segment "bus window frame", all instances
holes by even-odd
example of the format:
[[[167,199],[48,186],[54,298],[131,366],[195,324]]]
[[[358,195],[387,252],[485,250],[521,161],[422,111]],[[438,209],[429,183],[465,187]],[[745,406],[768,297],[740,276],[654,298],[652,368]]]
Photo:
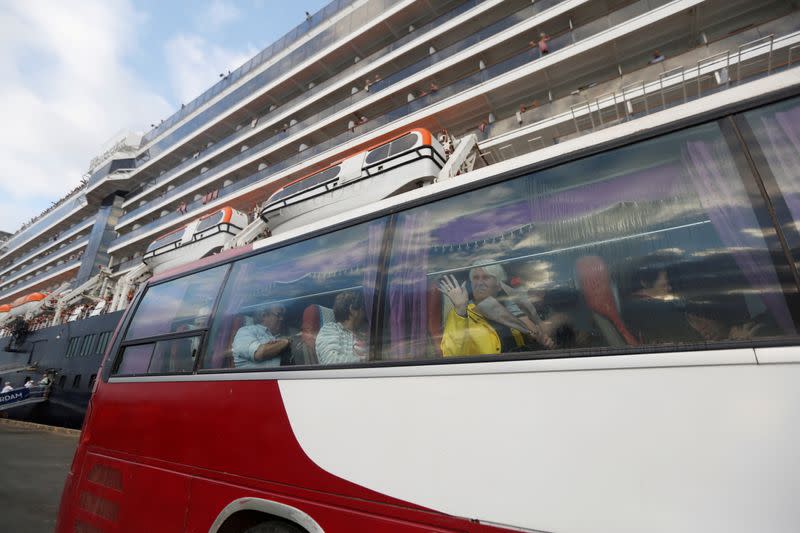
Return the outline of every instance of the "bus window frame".
[[[104,366],[102,373],[102,379],[107,382],[111,377],[135,377],[161,375],[165,376],[174,375],[189,375],[185,373],[168,373],[150,374],[146,373],[132,374],[115,374],[122,360],[122,354],[125,348],[132,345],[139,345],[158,342],[158,341],[200,336],[200,343],[191,374],[197,373],[198,363],[204,354],[209,328],[218,307],[223,291],[231,272],[233,263],[240,257],[216,262],[184,272],[158,279],[152,283],[147,282],[143,288],[138,291],[125,315],[124,322],[116,333],[108,357],[109,361]],[[188,277],[204,271],[223,266],[226,267],[215,298],[204,327],[180,332],[170,332],[163,334],[132,339],[125,339],[125,335],[145,296],[150,288],[179,279]]]
[[[244,252],[237,256],[186,270],[158,280],[138,292],[125,316],[125,321],[114,341],[109,357],[113,354],[113,364],[104,365],[103,381],[118,377],[177,376],[201,379],[210,374],[254,374],[260,379],[280,379],[282,373],[297,371],[307,372],[343,369],[374,369],[397,367],[592,357],[625,355],[764,348],[797,345],[798,337],[787,336],[759,339],[678,344],[575,348],[413,360],[375,360],[363,363],[328,365],[298,365],[257,369],[216,368],[198,369],[198,363],[205,355],[207,332],[216,312],[232,266],[235,262],[385,217],[387,221],[382,248],[387,244],[388,228],[398,214],[418,207],[542,171],[575,161],[695,127],[716,123],[721,131],[721,138],[728,141],[721,123],[728,119],[734,122],[742,113],[797,97],[796,90],[784,90],[739,102],[735,105],[708,111],[604,141],[598,142],[519,167],[500,171],[490,176],[456,184],[431,193],[337,222],[324,228],[316,228],[310,232],[292,235]],[[203,338],[194,371],[190,374],[143,374],[120,376],[112,375],[111,369],[120,357],[121,340],[124,336],[143,296],[150,287],[223,265],[228,265],[206,328],[202,328]],[[373,323],[383,322],[384,310],[380,306],[373,308]],[[745,177],[746,190],[754,211],[758,206],[753,203],[747,177]],[[760,173],[746,167],[751,172],[754,183],[762,179]],[[378,284],[376,279],[376,291],[386,292],[385,283]],[[783,298],[787,297],[783,280],[779,278]],[[737,156],[734,150],[734,164],[741,170]],[[314,375],[308,374],[307,379],[312,379]],[[800,286],[793,284],[799,292]],[[370,356],[374,345],[370,345]]]

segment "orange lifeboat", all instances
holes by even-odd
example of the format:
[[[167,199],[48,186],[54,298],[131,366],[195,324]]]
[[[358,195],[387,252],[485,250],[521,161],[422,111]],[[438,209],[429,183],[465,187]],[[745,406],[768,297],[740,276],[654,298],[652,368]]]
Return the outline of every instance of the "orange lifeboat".
[[[20,297],[16,299],[11,303],[9,312],[11,316],[21,316],[31,309],[35,307],[38,303],[47,298],[46,294],[39,292],[35,292]]]

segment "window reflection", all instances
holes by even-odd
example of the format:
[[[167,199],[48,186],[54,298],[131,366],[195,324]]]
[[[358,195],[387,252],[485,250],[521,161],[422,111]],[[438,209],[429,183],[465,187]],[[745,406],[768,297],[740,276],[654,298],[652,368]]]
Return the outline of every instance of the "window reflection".
[[[204,368],[266,368],[290,365],[358,363],[367,361],[369,352],[368,325],[378,272],[377,266],[383,237],[384,220],[377,220],[235,262],[211,328]]]
[[[383,358],[397,360],[603,346],[700,343],[797,333],[767,246],[777,235],[758,222],[739,170],[717,124],[709,124],[602,154],[415,209],[399,215],[390,259]]]
[[[800,268],[800,99],[796,98],[742,114],[749,131],[745,131],[749,148],[764,179],[783,232],[788,243],[796,265]]]
[[[228,266],[221,266],[157,285],[151,286],[147,291],[138,307],[124,340],[142,338],[174,332],[188,331],[205,327],[214,302]]]

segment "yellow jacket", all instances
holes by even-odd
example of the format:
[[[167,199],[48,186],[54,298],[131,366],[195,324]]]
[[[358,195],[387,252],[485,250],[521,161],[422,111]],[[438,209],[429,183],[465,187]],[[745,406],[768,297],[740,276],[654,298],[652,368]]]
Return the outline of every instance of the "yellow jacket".
[[[441,346],[443,357],[456,356],[494,354],[501,354],[501,343],[498,334],[488,321],[478,312],[474,303],[469,303],[467,307],[467,317],[462,317],[457,314],[454,308],[450,310],[446,320]],[[524,346],[524,338],[519,331],[512,329],[512,334],[518,346]]]

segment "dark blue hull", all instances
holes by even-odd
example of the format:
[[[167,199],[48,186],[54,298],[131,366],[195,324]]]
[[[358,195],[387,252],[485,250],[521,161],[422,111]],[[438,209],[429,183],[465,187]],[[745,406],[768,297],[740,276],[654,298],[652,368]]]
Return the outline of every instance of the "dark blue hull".
[[[13,367],[34,366],[36,370],[9,372],[0,375],[3,382],[9,381],[15,387],[21,387],[27,375],[38,381],[48,371],[55,375],[48,400],[42,403],[6,409],[5,414],[10,418],[79,429],[82,424],[103,354],[122,315],[120,311],[31,332],[20,346],[13,344],[10,337],[0,338],[0,371]]]

